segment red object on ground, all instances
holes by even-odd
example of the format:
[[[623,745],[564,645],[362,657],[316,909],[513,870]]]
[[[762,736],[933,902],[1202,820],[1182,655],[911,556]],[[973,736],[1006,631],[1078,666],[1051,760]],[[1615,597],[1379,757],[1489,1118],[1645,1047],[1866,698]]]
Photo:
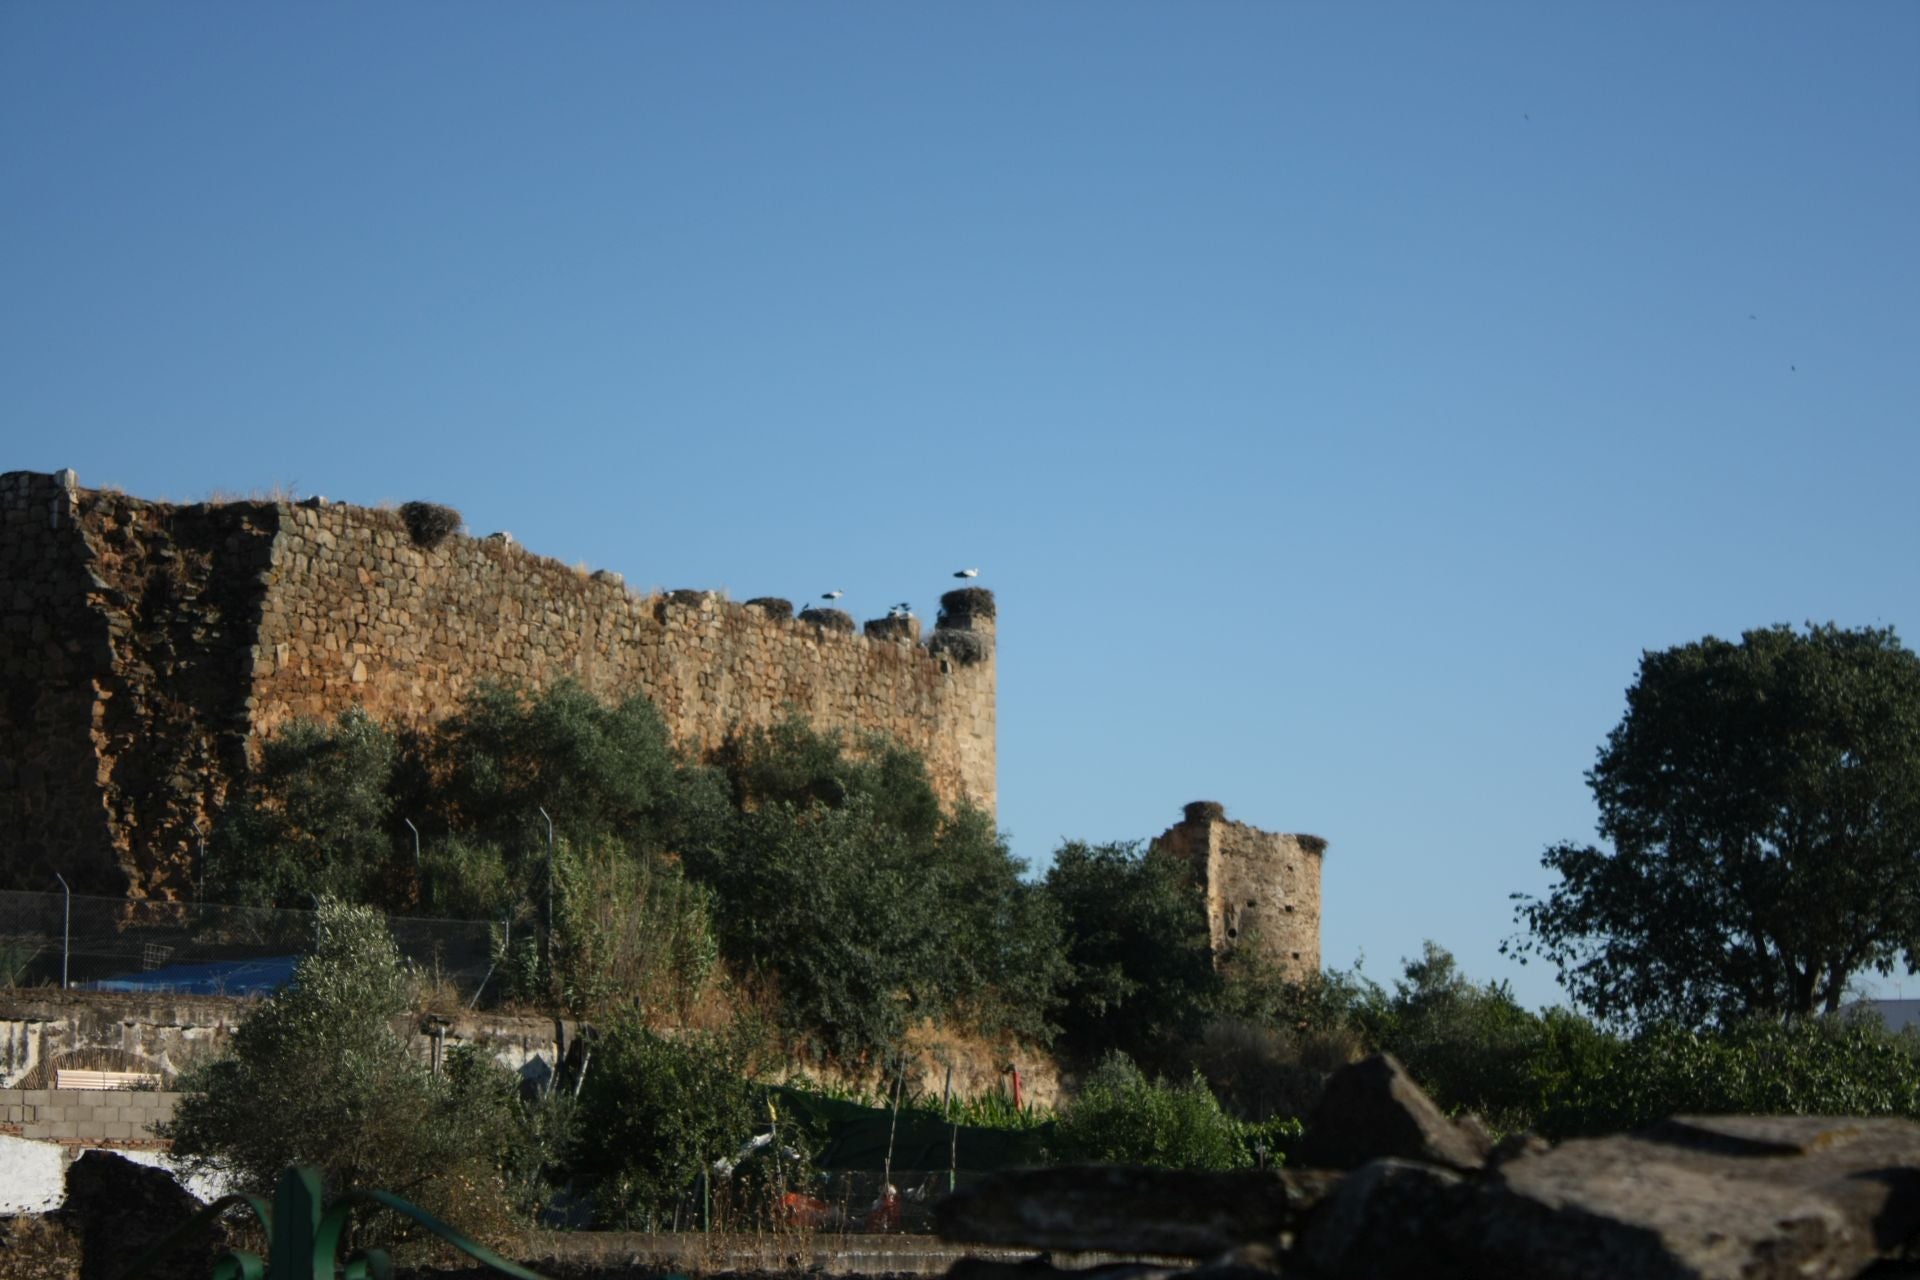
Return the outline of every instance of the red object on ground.
[[[789,1191],[782,1196],[780,1202],[780,1213],[786,1225],[805,1228],[816,1228],[832,1225],[833,1212],[830,1206],[816,1197],[798,1191]]]
[[[894,1186],[888,1185],[879,1199],[870,1207],[865,1220],[865,1231],[873,1233],[900,1231],[902,1209],[900,1195]]]

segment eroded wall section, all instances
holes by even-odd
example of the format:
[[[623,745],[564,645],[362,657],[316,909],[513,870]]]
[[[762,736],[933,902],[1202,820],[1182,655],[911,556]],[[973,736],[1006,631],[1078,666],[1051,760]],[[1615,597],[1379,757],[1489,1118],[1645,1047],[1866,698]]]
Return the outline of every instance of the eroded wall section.
[[[1255,946],[1291,981],[1302,981],[1320,969],[1321,870],[1326,840],[1312,835],[1273,833],[1227,819],[1223,807],[1209,801],[1186,805],[1186,818],[1154,842],[1187,860],[1205,893],[1212,947],[1217,958],[1244,947]]]

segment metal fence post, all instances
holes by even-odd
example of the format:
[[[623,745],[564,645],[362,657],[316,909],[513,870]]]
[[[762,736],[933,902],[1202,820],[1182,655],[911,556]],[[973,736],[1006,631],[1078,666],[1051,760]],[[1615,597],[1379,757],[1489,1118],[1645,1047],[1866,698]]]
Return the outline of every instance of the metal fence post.
[[[546,905],[545,910],[545,960],[549,981],[553,972],[552,951],[554,885],[554,852],[555,842],[553,820],[543,807],[537,807],[547,827]]]
[[[62,875],[56,872],[56,878],[62,887],[64,896],[63,924],[62,971],[62,990],[68,989],[69,984],[71,896],[70,888]]]

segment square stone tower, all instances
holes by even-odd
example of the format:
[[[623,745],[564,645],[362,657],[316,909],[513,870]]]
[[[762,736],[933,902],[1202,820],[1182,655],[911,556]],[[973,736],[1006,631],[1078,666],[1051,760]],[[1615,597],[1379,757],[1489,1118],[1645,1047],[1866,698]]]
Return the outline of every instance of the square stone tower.
[[[1291,981],[1302,981],[1320,969],[1321,869],[1327,841],[1315,835],[1273,833],[1228,820],[1223,805],[1209,801],[1197,801],[1184,806],[1185,819],[1158,837],[1153,844],[1186,860],[1205,895],[1213,951],[1217,963],[1243,945],[1253,944]]]

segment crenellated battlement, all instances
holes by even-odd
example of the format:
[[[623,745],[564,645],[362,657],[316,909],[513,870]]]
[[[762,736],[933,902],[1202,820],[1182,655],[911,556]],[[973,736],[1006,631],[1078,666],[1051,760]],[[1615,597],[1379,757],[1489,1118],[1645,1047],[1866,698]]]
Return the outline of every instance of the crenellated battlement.
[[[740,729],[772,724],[792,708],[820,729],[882,733],[922,753],[942,800],[995,808],[994,606],[988,591],[948,592],[936,627],[923,643],[917,618],[877,618],[861,630],[769,598],[735,604],[710,591],[633,592],[618,573],[588,573],[528,551],[503,533],[481,538],[446,532],[436,512],[378,510],[311,499],[177,505],[82,488],[69,472],[0,475],[0,880],[38,885],[58,869],[79,889],[175,895],[189,883],[194,852],[259,738],[298,717],[328,718],[356,704],[382,719],[417,727],[447,714],[480,682],[505,678],[537,687],[568,678],[609,699],[645,693],[682,746],[705,754]]]

